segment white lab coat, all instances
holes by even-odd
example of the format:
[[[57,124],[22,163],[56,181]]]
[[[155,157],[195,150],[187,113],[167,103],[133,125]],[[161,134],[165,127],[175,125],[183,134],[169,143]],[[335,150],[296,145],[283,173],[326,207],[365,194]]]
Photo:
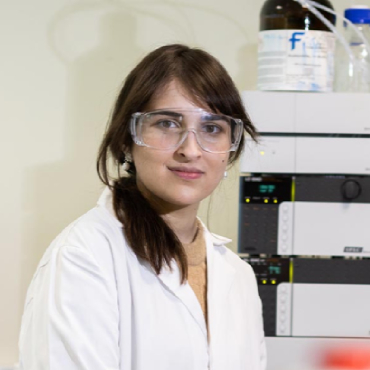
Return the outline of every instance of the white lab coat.
[[[111,194],[108,188],[100,198],[97,206],[70,225],[55,239],[42,258],[28,290],[20,335],[20,370],[242,370],[265,370],[265,346],[262,325],[261,306],[255,278],[250,266],[223,245],[229,240],[205,232],[207,250],[209,343],[207,339],[207,328],[201,307],[189,284],[180,285],[178,266],[173,262],[173,272],[166,267],[158,277],[148,264],[139,260],[128,246],[122,232],[122,225],[112,213]]]

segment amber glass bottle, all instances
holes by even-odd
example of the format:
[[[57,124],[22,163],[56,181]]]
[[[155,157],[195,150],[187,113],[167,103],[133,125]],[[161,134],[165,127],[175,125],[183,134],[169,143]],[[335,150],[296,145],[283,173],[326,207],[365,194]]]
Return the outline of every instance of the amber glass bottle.
[[[335,36],[327,26],[307,8],[303,6],[296,0],[266,0],[261,10],[260,17],[259,49],[258,62],[258,88],[264,90],[327,91],[332,91],[334,71],[334,58]],[[324,17],[334,25],[335,21],[335,16],[327,12],[318,9]],[[333,10],[333,7],[329,0],[316,0],[316,2]]]

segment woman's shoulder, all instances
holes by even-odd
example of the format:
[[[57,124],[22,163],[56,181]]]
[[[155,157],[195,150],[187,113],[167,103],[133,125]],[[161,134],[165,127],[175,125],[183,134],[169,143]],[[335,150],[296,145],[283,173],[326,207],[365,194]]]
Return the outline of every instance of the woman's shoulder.
[[[80,256],[85,256],[90,259],[93,260],[105,270],[110,270],[112,267],[112,262],[118,249],[122,255],[125,251],[125,247],[126,243],[122,229],[122,225],[106,207],[99,204],[84,214],[64,228],[51,243],[45,252],[40,262],[37,270],[41,267],[49,263],[53,255],[64,255],[70,251],[75,251]]]
[[[113,242],[122,241],[123,236],[122,229],[122,225],[115,216],[113,209],[110,203],[111,199],[106,199],[111,195],[105,189],[98,201],[96,206],[81,216],[65,228],[57,237],[54,241],[54,244],[61,246],[70,246],[89,250],[90,249],[97,245],[102,247]]]
[[[109,243],[112,239],[121,238],[122,236],[122,226],[116,218],[105,208],[99,205],[88,211],[88,212],[81,216],[69,225],[60,233],[56,240],[58,245],[66,245],[84,248],[89,248],[91,245]]]

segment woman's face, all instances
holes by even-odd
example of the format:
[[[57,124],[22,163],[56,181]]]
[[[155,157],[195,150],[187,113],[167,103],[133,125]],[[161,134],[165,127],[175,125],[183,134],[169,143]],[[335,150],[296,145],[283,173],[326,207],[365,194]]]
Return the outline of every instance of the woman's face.
[[[204,151],[198,144],[194,132],[189,132],[187,139],[175,150],[160,150],[134,144],[132,150],[132,157],[135,164],[138,187],[144,195],[162,210],[167,210],[192,206],[197,207],[201,201],[211,194],[223,177],[228,161],[229,153],[217,154]],[[176,108],[189,109],[204,108],[197,105],[188,95],[178,82],[172,81],[154,98],[146,108],[147,112],[165,108]],[[187,127],[192,126],[192,122],[187,122]]]

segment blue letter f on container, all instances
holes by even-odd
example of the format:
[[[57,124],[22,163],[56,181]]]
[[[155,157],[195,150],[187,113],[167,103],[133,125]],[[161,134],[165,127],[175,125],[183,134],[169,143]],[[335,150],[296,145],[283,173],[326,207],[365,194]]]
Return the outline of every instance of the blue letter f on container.
[[[301,38],[296,37],[298,36],[302,36],[306,33],[304,32],[294,32],[293,34],[292,32],[292,37],[288,40],[290,41],[292,45],[291,46],[291,50],[294,50],[295,48],[295,46],[296,42],[301,41]]]

